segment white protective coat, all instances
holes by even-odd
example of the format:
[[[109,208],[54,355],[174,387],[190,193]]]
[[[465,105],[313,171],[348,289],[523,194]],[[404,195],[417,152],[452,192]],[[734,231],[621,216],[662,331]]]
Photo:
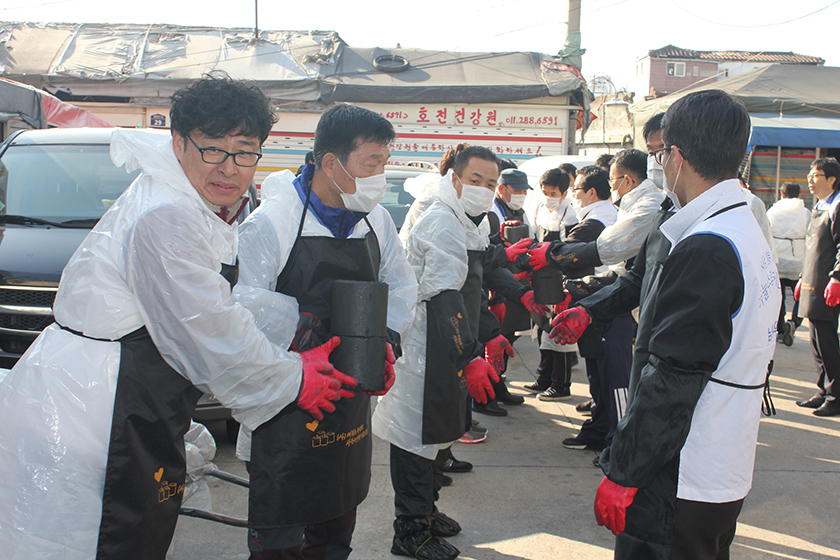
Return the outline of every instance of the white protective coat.
[[[303,204],[292,181],[295,177],[282,173],[275,173],[268,176],[263,183],[263,187],[268,186],[274,193],[270,198],[263,200],[258,209],[241,225],[239,254],[240,262],[239,284],[274,291],[278,277],[285,267],[296,238],[303,210]],[[377,237],[380,249],[379,279],[389,285],[387,327],[405,337],[414,317],[415,303],[417,299],[417,283],[413,272],[407,261],[393,221],[388,212],[378,204],[367,217]],[[306,237],[317,236],[333,237],[329,229],[320,223],[314,212],[309,208],[301,235]],[[240,460],[250,461],[251,431],[244,428],[240,430],[236,453]],[[370,231],[363,219],[354,228],[348,238],[362,238]],[[294,324],[298,322],[298,313],[295,307]],[[285,298],[289,296],[276,294]]]
[[[769,220],[767,216],[767,209],[763,201],[747,189],[743,189],[748,206],[756,220],[771,250],[774,261],[778,263],[778,257],[774,238]]]
[[[391,390],[380,399],[373,416],[372,427],[374,434],[407,451],[432,460],[440,449],[449,445],[422,444],[423,408],[426,364],[427,300],[446,290],[460,290],[466,280],[468,268],[468,250],[484,250],[489,243],[489,226],[485,218],[478,227],[466,215],[452,183],[452,171],[438,180],[438,188],[426,197],[416,200],[409,212],[411,222],[407,219],[400,236],[405,238],[408,261],[414,269],[419,286],[416,314],[413,325],[403,344],[404,356],[395,364],[396,380]]]
[[[618,210],[616,222],[606,227],[596,240],[599,258],[604,265],[613,265],[636,256],[652,226],[654,217],[666,196],[651,180],[647,179],[622,197]]]
[[[781,198],[767,212],[767,216],[775,243],[776,253],[778,260],[777,266],[781,279],[796,279],[800,276],[804,264],[805,246],[805,238],[810,218],[810,212],[804,205],[804,201],[799,198]]]
[[[49,559],[88,560],[95,557],[115,392],[120,362],[120,344],[112,341],[145,326],[166,362],[203,392],[211,392],[244,424],[256,428],[295,400],[301,383],[301,359],[270,343],[255,325],[254,315],[233,300],[228,282],[219,273],[222,263],[234,263],[237,246],[237,227],[226,224],[209,209],[188,180],[174,154],[170,134],[118,129],[112,137],[111,154],[114,164],[143,171],[85,239],[64,270],[54,306],[56,322],[100,341],[71,334],[54,325],[44,330],[0,385],[0,519],[0,550],[4,559],[27,560]],[[264,309],[264,323],[278,324],[272,315],[285,316],[289,310],[264,305],[270,295],[254,290],[237,290]]]

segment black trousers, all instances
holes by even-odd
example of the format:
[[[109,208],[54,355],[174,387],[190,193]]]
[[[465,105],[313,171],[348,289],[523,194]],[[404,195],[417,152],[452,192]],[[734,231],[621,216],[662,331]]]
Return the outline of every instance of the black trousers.
[[[783,326],[785,322],[786,311],[785,296],[785,287],[789,288],[793,294],[797,280],[785,279],[780,279],[782,295],[780,313],[777,326],[777,332],[781,335],[784,331]],[[798,328],[801,324],[802,320],[798,315],[799,301],[794,300],[794,302],[791,314],[791,319]]]
[[[392,444],[390,448],[390,467],[392,484],[395,494],[395,517],[426,517],[432,515],[441,488],[438,475],[442,474],[442,469],[448,455],[447,450],[442,450],[433,461],[402,449]]]
[[[670,535],[663,537],[667,544],[650,535],[621,533],[616,539],[615,560],[730,560],[730,548],[736,532],[736,522],[743,504],[743,499],[726,503],[709,503],[676,499],[676,503],[669,506],[662,503],[660,507],[674,507]],[[664,514],[658,519],[652,519],[644,524],[632,519],[633,526],[668,524],[670,515]],[[632,522],[628,518],[628,525]]]
[[[819,388],[819,393],[825,396],[829,401],[837,397],[840,390],[840,385],[834,385],[840,371],[840,340],[838,340],[838,315],[840,309],[834,308],[834,318],[829,320],[810,320],[810,336],[813,355],[818,374],[817,384]]]
[[[250,560],[346,560],[352,551],[351,542],[356,520],[356,507],[349,512],[336,519],[306,526],[289,527],[260,533],[260,539],[269,539],[254,542],[254,534],[249,534]]]
[[[586,443],[605,446],[610,444],[618,423],[626,411],[630,372],[632,363],[633,339],[635,332],[635,320],[630,317],[620,317],[613,320],[603,334],[604,357],[600,359],[586,358],[586,367],[593,404],[591,411],[593,415],[583,423],[578,438]]]

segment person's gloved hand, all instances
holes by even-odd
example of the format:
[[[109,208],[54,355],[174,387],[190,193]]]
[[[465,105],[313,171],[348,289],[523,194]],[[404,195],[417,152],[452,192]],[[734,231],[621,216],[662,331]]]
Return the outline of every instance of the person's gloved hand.
[[[536,314],[549,315],[549,308],[542,304],[537,304],[534,299],[534,291],[529,289],[520,299],[520,301],[525,308],[530,312]]]
[[[825,299],[827,305],[831,307],[836,307],[840,302],[840,283],[832,279],[827,285],[824,294]]]
[[[571,293],[567,290],[563,289],[566,295],[563,301],[552,306],[552,310],[556,316],[568,309],[572,299]]]
[[[518,256],[528,252],[529,247],[534,243],[534,240],[530,238],[524,238],[509,246],[504,249],[509,262],[515,261]]]
[[[625,530],[626,509],[631,505],[639,488],[619,486],[604,476],[597,491],[594,506],[595,517],[599,525],[608,527],[616,536]]]
[[[334,402],[342,398],[350,398],[354,396],[353,392],[342,388],[342,384],[352,387],[358,385],[358,381],[336,370],[328,361],[329,355],[340,342],[339,337],[334,337],[326,343],[300,354],[303,362],[303,380],[300,394],[297,401],[297,406],[308,412],[316,419],[322,420],[324,412],[330,413],[335,411]]]
[[[523,224],[520,220],[505,220],[500,226],[499,234],[503,241],[506,241],[504,234],[504,229],[506,226],[513,227],[518,226]]]
[[[494,398],[495,394],[491,381],[498,382],[499,378],[494,368],[485,360],[481,358],[476,358],[464,367],[464,373],[466,378],[469,394],[480,404],[486,404],[488,400]]]
[[[548,335],[556,342],[567,345],[576,343],[587,327],[591,322],[591,318],[587,312],[581,307],[574,307],[559,314],[552,320],[552,329]]]
[[[536,271],[547,266],[547,253],[551,245],[549,242],[544,242],[529,251],[530,258],[529,259],[529,264],[535,272]]]
[[[506,354],[510,357],[514,357],[514,351],[512,346],[508,340],[502,335],[498,335],[485,344],[485,360],[492,365],[497,373],[501,372],[505,366],[504,354]]]
[[[800,278],[794,288],[793,296],[795,301],[800,301],[801,287],[802,281]]]
[[[386,343],[386,358],[384,371],[385,379],[384,389],[380,391],[366,391],[362,393],[369,396],[381,396],[387,394],[387,393],[393,385],[395,381],[395,373],[394,366],[396,359],[394,352],[393,347],[390,343]]]
[[[506,314],[506,307],[503,301],[489,306],[490,311],[494,314],[500,324],[504,321],[504,318]]]
[[[525,271],[517,273],[516,272],[513,276],[519,280],[526,280],[530,282],[532,278],[532,273],[529,269]]]

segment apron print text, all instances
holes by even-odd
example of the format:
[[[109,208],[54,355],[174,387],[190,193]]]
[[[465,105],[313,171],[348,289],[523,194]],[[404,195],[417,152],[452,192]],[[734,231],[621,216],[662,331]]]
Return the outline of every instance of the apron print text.
[[[159,470],[154,473],[155,480],[161,484],[160,488],[158,490],[158,502],[161,503],[184,493],[184,484],[172,483],[162,479],[163,471],[163,466]]]
[[[363,424],[350,431],[338,434],[334,432],[319,431],[315,433],[311,440],[313,448],[324,447],[337,442],[344,442],[346,447],[351,447],[369,435],[369,428]]]

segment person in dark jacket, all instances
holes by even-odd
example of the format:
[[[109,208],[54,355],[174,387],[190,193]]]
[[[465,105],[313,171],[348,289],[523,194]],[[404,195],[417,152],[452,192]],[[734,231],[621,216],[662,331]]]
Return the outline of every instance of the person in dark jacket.
[[[840,387],[834,385],[840,371],[840,346],[838,342],[838,322],[840,298],[840,224],[837,219],[840,208],[840,163],[834,158],[823,158],[813,161],[808,177],[809,190],[820,199],[814,207],[806,236],[805,261],[802,276],[794,291],[794,298],[800,301],[800,314],[809,319],[811,343],[815,362],[819,373],[817,384],[818,392],[809,399],[795,401],[798,406],[815,409],[812,413],[818,416],[831,416],[840,415],[840,401],[836,400]]]
[[[595,498],[596,519],[616,533],[616,559],[728,558],[740,510],[751,485],[763,389],[775,345],[775,327],[781,295],[778,275],[769,246],[752,216],[736,176],[747,147],[751,121],[745,108],[728,93],[712,90],[686,95],[671,106],[663,119],[664,150],[658,153],[670,195],[634,262],[633,268],[612,284],[556,317],[551,336],[562,342],[576,340],[590,323],[603,323],[639,305],[640,317],[630,382],[628,408],[615,433],[611,446],[603,452],[599,461],[605,475]],[[672,202],[679,211],[669,212]]]

